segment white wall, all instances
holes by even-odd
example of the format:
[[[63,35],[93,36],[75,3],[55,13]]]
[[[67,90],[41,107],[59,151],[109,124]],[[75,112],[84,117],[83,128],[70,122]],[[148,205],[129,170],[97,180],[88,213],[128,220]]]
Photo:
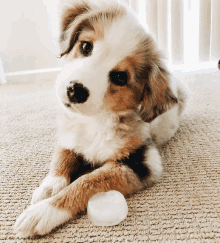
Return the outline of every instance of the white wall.
[[[60,61],[55,57],[59,53],[58,48],[54,43],[57,32],[57,21],[56,10],[57,0],[0,0],[0,57],[2,61],[5,73],[28,70],[49,68],[58,67]],[[52,19],[54,20],[54,24],[52,26]],[[52,29],[54,32],[52,35]]]

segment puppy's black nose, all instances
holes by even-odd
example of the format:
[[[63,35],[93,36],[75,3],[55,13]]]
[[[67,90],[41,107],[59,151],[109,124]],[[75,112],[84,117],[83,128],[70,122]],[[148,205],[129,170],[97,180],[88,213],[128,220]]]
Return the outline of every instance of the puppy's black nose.
[[[77,103],[83,103],[88,99],[89,95],[89,90],[80,83],[79,83],[76,81],[71,81],[70,84],[71,85],[67,87],[67,95],[70,101],[70,102]]]

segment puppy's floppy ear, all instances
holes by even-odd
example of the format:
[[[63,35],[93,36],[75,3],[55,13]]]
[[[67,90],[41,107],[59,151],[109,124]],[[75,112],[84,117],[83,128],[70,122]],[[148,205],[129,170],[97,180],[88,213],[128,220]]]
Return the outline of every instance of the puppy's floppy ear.
[[[60,14],[60,38],[59,38],[61,53],[61,57],[69,53],[75,44],[78,38],[81,31],[85,28],[92,28],[89,23],[87,13],[91,12],[91,7],[88,0],[83,0],[67,1],[63,0],[66,1],[62,4],[61,2],[60,9],[61,7]]]
[[[144,85],[141,100],[140,115],[143,120],[147,122],[151,122],[153,120],[158,116],[170,109],[173,105],[178,103],[178,99],[174,93],[171,89],[169,80],[170,78],[170,74],[163,65],[160,59],[161,58],[159,53],[154,53],[148,62],[149,63],[142,72],[142,78]]]

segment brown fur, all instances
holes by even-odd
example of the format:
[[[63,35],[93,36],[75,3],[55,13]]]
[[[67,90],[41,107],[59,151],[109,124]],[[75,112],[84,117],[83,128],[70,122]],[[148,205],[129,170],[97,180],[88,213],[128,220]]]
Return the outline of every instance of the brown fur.
[[[50,174],[54,176],[62,176],[66,178],[68,182],[70,181],[70,177],[71,175],[77,168],[78,167],[75,153],[73,151],[66,149],[64,149],[59,146],[57,146],[54,152],[54,153],[50,169]]]
[[[162,59],[162,54],[158,51],[152,38],[147,35],[143,42],[140,45],[138,49],[139,50],[136,54],[139,58],[139,67],[136,71],[136,80],[144,86],[142,94],[142,100],[140,112],[140,115],[143,120],[147,122],[151,122],[154,119],[159,115],[165,112],[169,109],[176,103],[178,102],[177,99],[169,87],[170,83],[170,75],[169,73],[163,64]],[[142,51],[140,54],[140,50]]]
[[[79,37],[83,29],[84,30],[93,30],[93,28],[92,26],[85,17],[84,21],[82,21],[77,25],[74,27],[74,31],[72,33],[70,37],[65,38],[65,31],[61,36],[60,43],[62,52],[61,55],[61,57],[70,53],[70,52],[73,48],[78,40]]]
[[[108,110],[115,111],[115,112],[120,111],[124,111],[130,109],[135,109],[138,104],[138,98],[132,89],[127,87],[119,87],[113,84],[110,84],[106,93],[105,98],[105,105]]]
[[[134,113],[136,112],[132,111],[134,112],[129,111],[131,112],[126,111],[124,115],[119,115],[119,120],[118,127],[116,131],[116,136],[123,137],[128,137],[128,135],[134,133],[136,127],[138,127],[138,122]]]
[[[168,75],[164,72],[160,70],[156,70],[156,75],[152,70],[149,74],[149,80],[148,80],[151,91],[149,95],[146,87],[147,86],[145,86],[143,94],[143,98],[141,110],[141,115],[143,119],[144,120],[149,122],[151,121],[157,116],[163,113],[169,109],[170,109],[173,104],[176,98],[172,99],[174,96],[171,91],[168,87]]]
[[[144,59],[140,55],[135,53],[134,55],[131,55],[125,58],[116,65],[114,69],[116,71],[127,71],[127,72],[129,75],[129,81],[130,85],[135,86],[133,87],[141,88],[142,84],[139,82],[137,82],[135,75],[135,70],[140,69],[143,64]]]
[[[138,136],[134,134],[135,135],[130,136],[127,140],[123,148],[119,149],[118,150],[116,154],[114,155],[113,160],[115,161],[128,157],[130,153],[132,153],[135,149],[141,145],[141,140]]]
[[[61,17],[62,18],[61,27],[61,31],[64,32],[68,29],[69,25],[76,19],[76,17],[89,11],[90,9],[89,5],[85,3],[81,3],[83,4],[78,4],[73,7],[75,8],[66,9],[68,10],[64,11]]]
[[[135,70],[139,64],[138,63],[138,55],[133,55],[135,56],[130,55],[132,56],[127,57],[118,63],[113,69],[115,71],[122,71],[127,72],[128,76],[128,85],[121,87],[111,83],[110,84],[106,93],[104,102],[107,109],[117,112],[120,111],[125,111],[131,109],[135,109],[140,102],[141,94],[141,87],[140,83],[137,83],[135,79]]]

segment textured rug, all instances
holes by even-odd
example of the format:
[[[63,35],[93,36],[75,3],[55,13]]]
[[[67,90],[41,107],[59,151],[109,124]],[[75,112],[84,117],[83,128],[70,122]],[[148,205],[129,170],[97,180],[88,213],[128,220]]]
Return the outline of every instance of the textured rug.
[[[86,215],[81,216],[58,228],[48,235],[25,240],[16,238],[12,228],[17,217],[30,203],[33,190],[37,187],[48,171],[52,154],[56,141],[56,110],[58,105],[56,100],[54,88],[52,82],[41,83],[35,82],[9,84],[0,86],[0,197],[0,242],[117,242],[220,242],[220,100],[220,71],[207,74],[193,74],[184,77],[180,75],[180,79],[187,85],[192,97],[189,107],[183,118],[179,129],[175,137],[167,144],[161,148],[161,154],[163,158],[164,170],[162,180],[151,189],[146,189],[127,199],[129,210],[127,218],[117,226],[109,227],[94,227]]]

